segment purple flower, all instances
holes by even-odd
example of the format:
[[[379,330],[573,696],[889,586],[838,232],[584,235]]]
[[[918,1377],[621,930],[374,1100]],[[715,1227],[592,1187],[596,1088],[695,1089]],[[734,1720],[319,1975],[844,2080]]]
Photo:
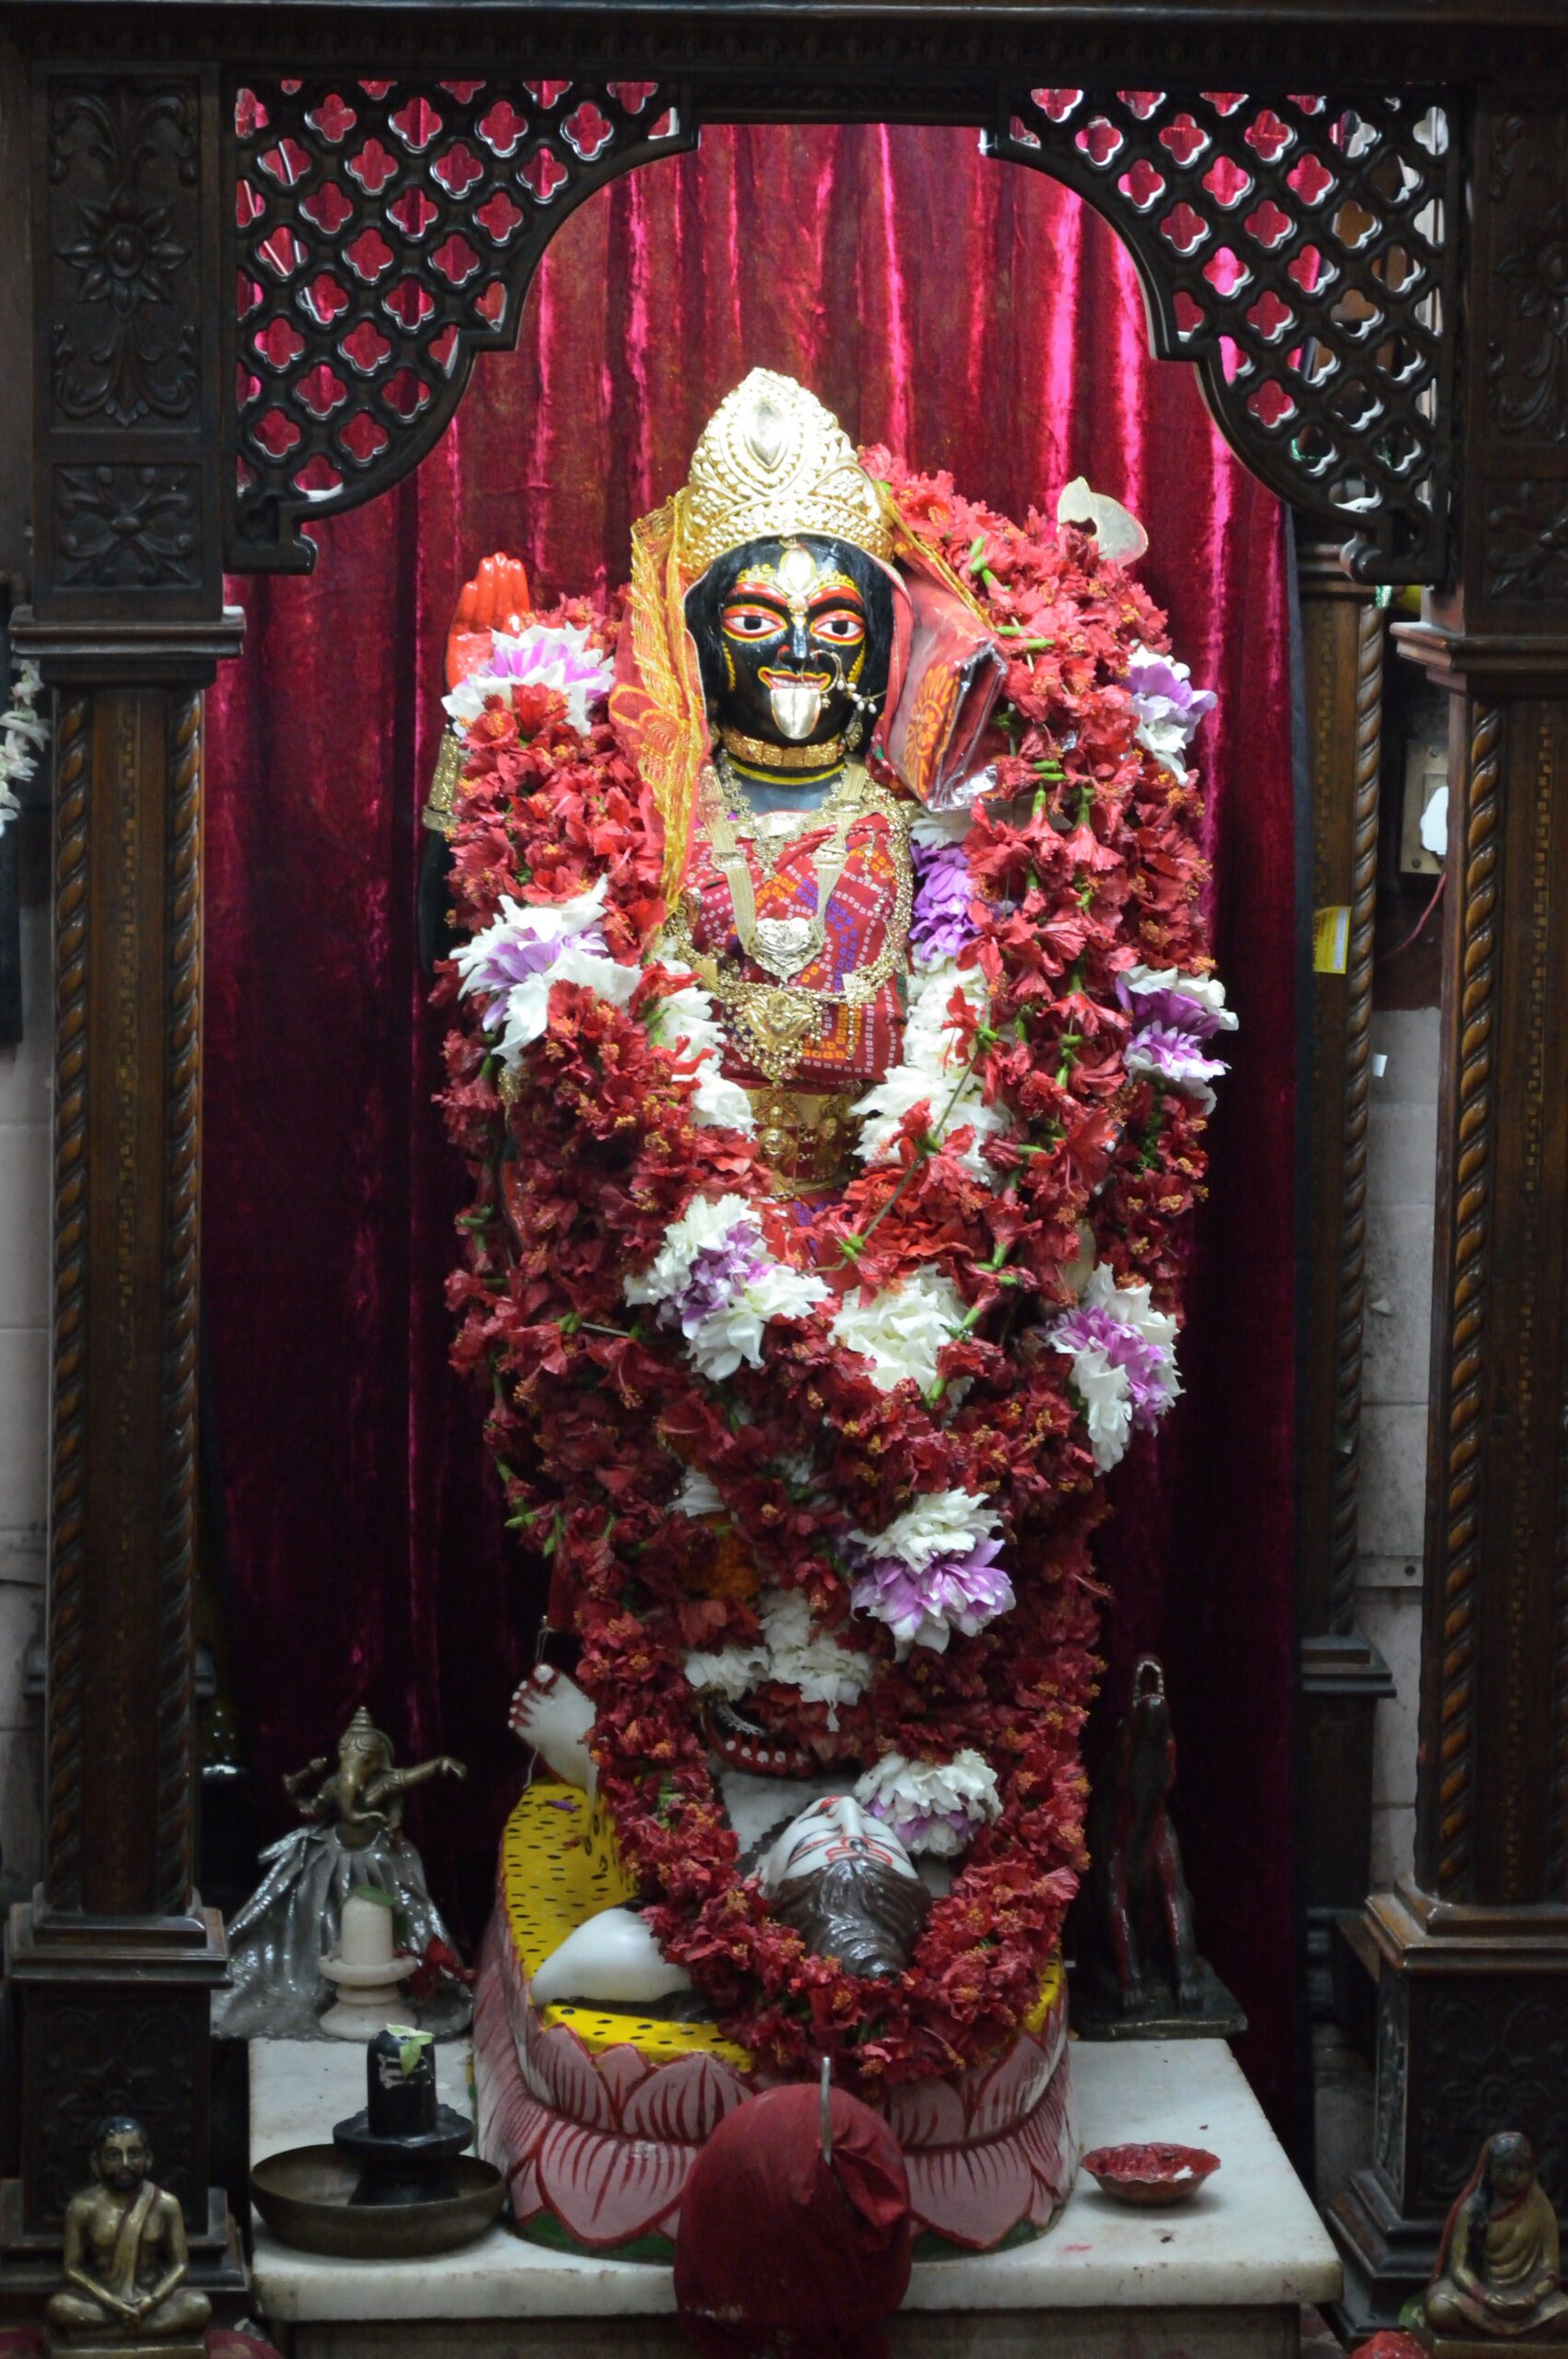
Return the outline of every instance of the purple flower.
[[[1206,1084],[1230,1070],[1223,1061],[1204,1056],[1202,1034],[1153,1023],[1133,1034],[1127,1049],[1125,1062],[1129,1074],[1146,1073],[1176,1086],[1197,1084],[1201,1094],[1210,1097]]]
[[[1132,1425],[1146,1431],[1153,1428],[1169,1404],[1168,1353],[1146,1337],[1138,1327],[1099,1306],[1082,1303],[1055,1322],[1050,1339],[1058,1350],[1074,1354],[1098,1346],[1111,1366],[1123,1369],[1128,1377]]]
[[[854,1585],[851,1601],[855,1608],[884,1622],[893,1632],[901,1654],[916,1644],[944,1651],[954,1627],[971,1637],[1016,1602],[1008,1575],[995,1566],[1001,1543],[988,1539],[977,1542],[966,1554],[934,1558],[918,1572],[897,1558],[870,1556],[859,1549],[864,1567]]]
[[[484,958],[474,961],[468,972],[467,989],[478,993],[504,992],[516,983],[548,970],[561,958],[562,940],[558,936],[553,939],[514,932],[492,941]],[[595,925],[570,939],[586,953],[608,957],[610,949],[601,930]]]
[[[601,878],[589,890],[561,901],[525,904],[503,894],[497,919],[455,953],[463,993],[487,999],[507,995],[518,986],[551,970],[568,948],[581,955],[609,958],[609,950],[601,926],[607,887]]]
[[[1184,990],[1180,978],[1167,982],[1155,981],[1141,989],[1137,979],[1150,970],[1141,968],[1117,976],[1116,986],[1118,1002],[1141,1025],[1150,1025],[1192,1035],[1199,1041],[1208,1040],[1218,1029],[1235,1029],[1235,1017],[1222,1005],[1212,1004],[1190,990]]]
[[[727,1306],[738,1291],[769,1265],[760,1228],[752,1221],[737,1222],[717,1243],[703,1247],[693,1258],[685,1285],[661,1305],[658,1315],[660,1325],[678,1328],[688,1342],[709,1316]]]
[[[1195,689],[1190,683],[1189,667],[1141,646],[1132,653],[1128,674],[1128,686],[1136,700],[1156,701],[1164,710],[1146,718],[1179,717],[1190,722],[1189,734],[1219,702],[1215,692]]]
[[[961,844],[946,844],[931,847],[917,843],[912,851],[917,884],[910,930],[911,951],[917,964],[929,966],[956,958],[978,933],[971,915],[973,891],[966,855]]]
[[[870,1813],[882,1819],[909,1851],[934,1849],[942,1857],[966,1847],[976,1829],[967,1813],[959,1808],[947,1811],[921,1810],[901,1812],[891,1796],[878,1795],[868,1804]],[[930,1839],[933,1829],[946,1829],[951,1839],[933,1844]]]
[[[614,675],[600,659],[573,648],[563,634],[553,634],[547,641],[542,633],[537,640],[509,640],[497,635],[484,668],[487,677],[535,681],[565,691],[577,685],[588,687],[591,695],[605,693],[614,683]]]

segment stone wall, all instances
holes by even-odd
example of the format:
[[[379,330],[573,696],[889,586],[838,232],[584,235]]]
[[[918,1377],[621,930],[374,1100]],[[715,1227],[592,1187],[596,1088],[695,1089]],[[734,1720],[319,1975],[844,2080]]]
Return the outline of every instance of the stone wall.
[[[32,1884],[40,1865],[38,1706],[27,1704],[23,1690],[27,1647],[41,1632],[46,1518],[49,1286],[50,1097],[50,945],[48,910],[35,908],[22,913],[24,1039],[18,1047],[0,1047],[0,1843],[6,1870]]]
[[[1358,1622],[1388,1664],[1398,1693],[1377,1708],[1375,1743],[1372,1874],[1375,1888],[1383,1888],[1411,1867],[1415,1801],[1426,1406],[1428,1397],[1437,1098],[1439,1011],[1435,1008],[1377,1011],[1373,1017],[1372,1049],[1386,1062],[1372,1082],[1368,1141],[1367,1262],[1359,1510]]]

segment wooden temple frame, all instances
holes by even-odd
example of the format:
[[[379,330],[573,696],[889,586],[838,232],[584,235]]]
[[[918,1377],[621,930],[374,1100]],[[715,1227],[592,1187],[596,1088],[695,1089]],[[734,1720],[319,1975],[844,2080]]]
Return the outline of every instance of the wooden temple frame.
[[[62,0],[1,8],[0,101],[13,145],[29,106],[31,166],[12,237],[30,239],[34,287],[32,594],[13,632],[55,688],[55,1310],[44,1881],[8,1932],[19,2096],[12,2177],[0,2195],[0,2288],[19,2300],[56,2273],[63,2213],[93,2118],[110,2103],[142,2114],[207,2283],[237,2283],[225,2201],[210,2185],[208,1995],[224,1970],[221,1927],[194,1899],[193,1568],[201,1108],[203,691],[241,640],[223,571],[310,567],[309,519],[379,495],[427,451],[456,406],[474,352],[515,338],[527,280],[565,213],[613,177],[723,121],[869,120],[977,125],[996,160],[1056,175],[1106,214],[1138,263],[1155,350],[1195,366],[1220,428],[1317,534],[1303,572],[1320,897],[1351,906],[1350,973],[1317,999],[1313,1313],[1304,1473],[1304,1682],[1312,1696],[1365,1703],[1379,1677],[1354,1629],[1354,1470],[1381,645],[1370,584],[1432,584],[1403,647],[1450,694],[1451,782],[1417,1855],[1413,1880],[1366,1903],[1379,1989],[1375,2148],[1334,2217],[1360,2316],[1389,2316],[1427,2274],[1446,2209],[1489,2131],[1524,2129],[1558,2206],[1568,2200],[1568,1097],[1552,1081],[1568,975],[1568,30],[1554,0],[1077,0],[1073,6],[811,0],[607,7]]]

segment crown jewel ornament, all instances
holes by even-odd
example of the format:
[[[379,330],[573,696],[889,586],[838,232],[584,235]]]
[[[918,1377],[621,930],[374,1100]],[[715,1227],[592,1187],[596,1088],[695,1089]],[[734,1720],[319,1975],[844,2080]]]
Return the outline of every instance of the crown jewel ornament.
[[[875,487],[860,465],[844,429],[814,395],[791,379],[760,368],[752,371],[718,408],[696,446],[683,507],[681,555],[693,575],[703,573],[721,555],[753,539],[811,533],[843,540],[884,561],[892,555],[892,534]]]

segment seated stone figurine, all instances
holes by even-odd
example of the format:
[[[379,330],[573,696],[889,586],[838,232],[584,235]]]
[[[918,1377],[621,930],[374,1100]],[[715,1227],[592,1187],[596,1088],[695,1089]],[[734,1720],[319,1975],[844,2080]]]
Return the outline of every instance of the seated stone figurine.
[[[208,2296],[185,2283],[190,2260],[181,2203],[151,2180],[152,2154],[140,2121],[123,2115],[107,2118],[100,2126],[91,2161],[92,2181],[72,2197],[66,2212],[64,2256],[65,2284],[48,2303],[47,2318],[52,2334],[72,2347],[110,2343],[132,2348],[200,2338],[211,2317]]]
[[[1429,2332],[1440,2339],[1505,2338],[1516,2343],[1568,2341],[1568,2297],[1559,2282],[1560,2237],[1553,2205],[1539,2184],[1533,2151],[1525,2136],[1509,2130],[1489,2139],[1446,2223],[1436,2273],[1423,2301]]]

